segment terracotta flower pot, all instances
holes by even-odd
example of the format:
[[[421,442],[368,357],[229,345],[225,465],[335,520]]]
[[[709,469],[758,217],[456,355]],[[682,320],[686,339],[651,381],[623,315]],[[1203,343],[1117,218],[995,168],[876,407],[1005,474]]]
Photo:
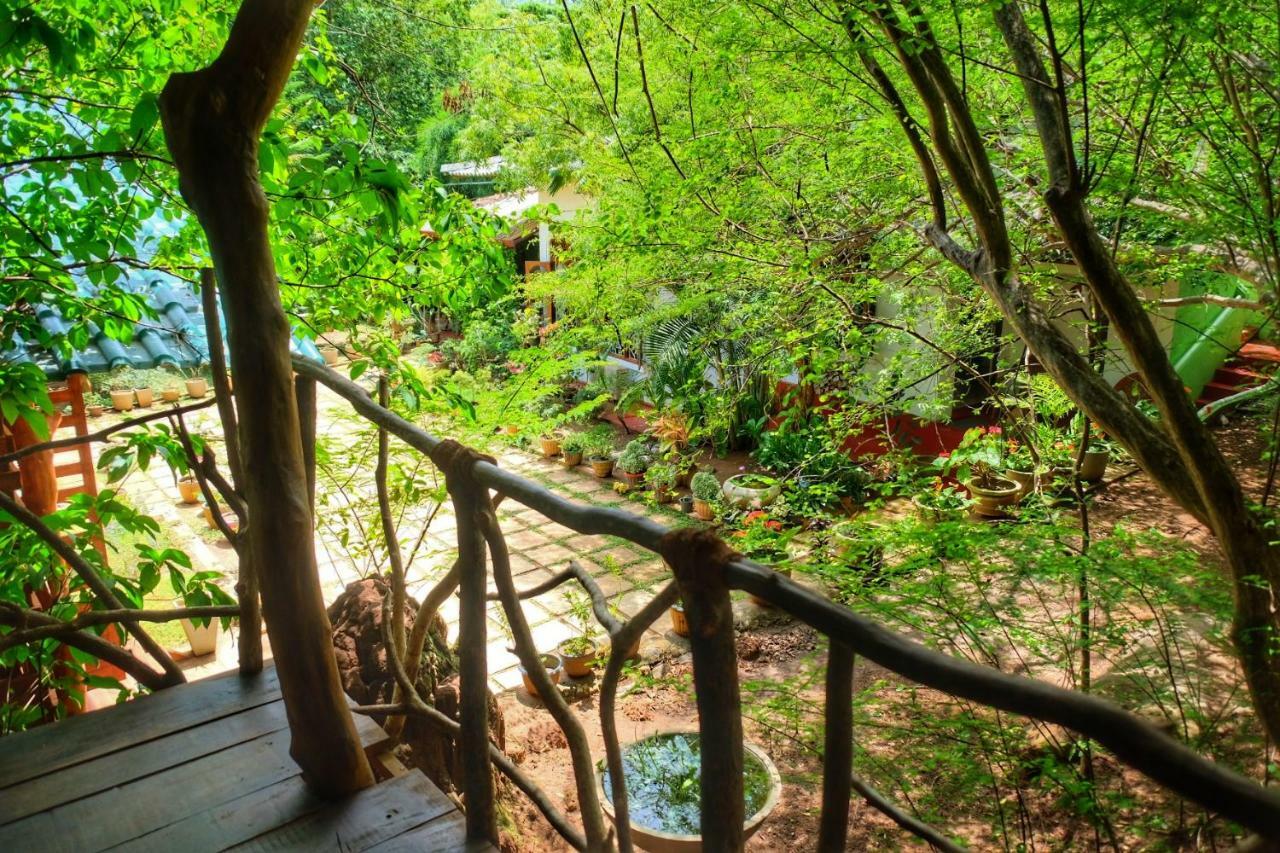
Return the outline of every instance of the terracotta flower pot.
[[[562,465],[567,468],[572,468],[581,464],[584,455],[578,451],[563,451],[561,459]]]
[[[139,407],[143,408],[147,408],[152,405],[154,398],[154,391],[150,388],[139,388],[133,390]]]
[[[336,349],[328,348],[323,348],[321,352],[327,366],[332,366],[337,364],[340,355]]]
[[[87,414],[91,417],[99,417],[105,412],[105,406],[98,404],[93,404],[86,407]]]
[[[202,398],[207,394],[208,388],[207,382],[204,378],[198,377],[187,379],[185,383],[187,394],[193,398]]]
[[[990,518],[998,518],[1006,515],[1006,508],[1017,502],[1020,488],[1016,482],[1002,477],[991,476],[980,484],[975,477],[965,482],[966,487],[975,501],[974,512],[979,515]]]
[[[199,502],[201,495],[201,490],[198,481],[193,477],[184,477],[178,481],[178,488],[183,504],[195,504]]]
[[[589,646],[588,651],[578,654],[572,654],[566,649],[566,645],[579,638],[572,638],[559,644],[556,651],[562,660],[565,674],[572,678],[582,678],[593,674],[595,664],[599,654],[598,648],[594,641],[588,640]]]
[[[559,438],[549,437],[544,437],[540,439],[542,455],[546,458],[553,458],[561,453],[561,446]]]
[[[604,458],[593,458],[589,460],[594,476],[601,479],[609,478],[613,470],[614,464],[613,459]]]
[[[673,500],[674,496],[671,490],[665,487],[658,487],[653,490],[655,500],[660,504],[668,504]]]
[[[113,408],[117,411],[123,412],[132,410],[135,403],[134,392],[131,390],[111,390],[110,395]]]
[[[692,506],[695,516],[705,521],[712,521],[715,517],[715,513],[714,508],[710,502],[694,498],[692,501]]]
[[[173,388],[166,388],[161,390],[161,399],[165,402],[178,402],[181,397],[181,393],[179,389]]]
[[[563,663],[560,657],[554,654],[542,654],[541,660],[553,684],[559,684],[564,671]],[[540,698],[536,686],[522,664],[519,668],[526,691],[534,698]]]
[[[615,469],[615,476],[620,479],[633,489],[639,489],[643,487],[645,478],[644,472],[631,472]]]
[[[672,605],[669,611],[674,632],[678,635],[686,638],[690,636],[690,628],[682,603],[677,603]]]

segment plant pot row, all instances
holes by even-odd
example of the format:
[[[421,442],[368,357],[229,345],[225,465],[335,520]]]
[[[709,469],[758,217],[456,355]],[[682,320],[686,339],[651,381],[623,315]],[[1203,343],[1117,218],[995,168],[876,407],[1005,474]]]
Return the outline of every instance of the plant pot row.
[[[154,391],[150,388],[139,388],[135,389],[117,389],[109,391],[112,408],[120,412],[131,411],[135,405],[142,408],[150,407],[154,401]],[[200,399],[208,393],[207,381],[201,377],[186,380],[186,390],[189,397]],[[166,402],[178,402],[182,393],[176,388],[166,388],[161,391],[161,399]],[[96,416],[101,414],[105,407],[97,404],[87,406],[90,415]]]

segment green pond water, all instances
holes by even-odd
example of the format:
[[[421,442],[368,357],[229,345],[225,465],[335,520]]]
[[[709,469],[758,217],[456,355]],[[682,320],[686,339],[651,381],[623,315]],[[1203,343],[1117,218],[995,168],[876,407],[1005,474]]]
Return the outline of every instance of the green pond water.
[[[623,748],[623,771],[628,795],[629,817],[632,824],[673,834],[700,835],[700,736],[696,733],[673,733],[646,738]],[[765,805],[770,789],[770,775],[764,764],[751,751],[744,751],[744,782],[745,816],[753,816]],[[605,795],[612,804],[612,779],[606,767],[603,775]]]

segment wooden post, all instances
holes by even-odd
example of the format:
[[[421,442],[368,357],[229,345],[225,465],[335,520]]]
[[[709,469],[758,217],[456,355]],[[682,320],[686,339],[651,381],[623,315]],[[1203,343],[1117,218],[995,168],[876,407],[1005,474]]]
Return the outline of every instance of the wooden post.
[[[323,796],[345,796],[374,782],[340,683],[316,562],[312,521],[289,348],[290,326],[282,305],[268,232],[269,205],[257,177],[259,137],[288,79],[315,3],[311,0],[243,0],[220,55],[202,70],[171,75],[158,100],[166,141],[177,169],[180,189],[206,234],[225,306],[232,363],[243,367],[236,375],[241,466],[250,523],[245,538],[251,562],[259,569],[261,596],[292,736],[290,752],[311,788]]]
[[[826,679],[825,722],[823,764],[823,794],[817,850],[821,853],[838,853],[845,849],[852,784],[853,724],[852,698],[853,692],[854,656],[849,646],[832,639],[829,646]]]
[[[455,442],[444,442],[431,455],[432,461],[445,473],[447,489],[456,513],[460,591],[458,647],[460,688],[459,705],[460,730],[459,741],[462,769],[462,785],[466,809],[467,839],[498,842],[492,777],[489,764],[487,634],[487,581],[485,545],[481,520],[488,497],[487,490],[477,483],[470,472],[478,453]]]
[[[724,568],[735,554],[709,530],[682,529],[665,535],[661,543],[661,554],[673,568],[690,626],[695,694],[699,713],[701,760],[701,821],[702,849],[708,853],[738,853],[744,846],[743,739],[733,616]]]

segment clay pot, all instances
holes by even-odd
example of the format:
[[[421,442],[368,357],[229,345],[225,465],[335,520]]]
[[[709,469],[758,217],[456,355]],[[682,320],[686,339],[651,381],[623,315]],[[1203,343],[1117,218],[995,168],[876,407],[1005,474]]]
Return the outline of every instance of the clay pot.
[[[105,406],[98,404],[93,404],[86,407],[87,414],[91,417],[99,417],[105,412]]]
[[[541,660],[553,684],[559,684],[564,671],[563,663],[560,657],[554,654],[542,654]],[[522,664],[519,668],[526,691],[534,698],[540,698],[536,687]]]
[[[139,407],[143,408],[147,408],[152,405],[154,398],[154,391],[150,388],[133,389]]]
[[[671,502],[674,496],[671,490],[664,487],[659,487],[654,489],[654,497],[657,503],[662,504],[667,504]]]
[[[1110,457],[1109,450],[1086,450],[1079,469],[1080,478],[1087,482],[1095,482],[1103,479]]]
[[[611,474],[613,470],[614,464],[613,460],[608,458],[593,458],[588,461],[595,477],[602,479],[608,478]]]
[[[714,508],[710,502],[694,498],[692,500],[692,508],[696,517],[705,521],[712,521],[715,517],[715,513]]]
[[[178,488],[183,504],[195,504],[199,502],[201,495],[201,490],[198,481],[193,477],[184,477],[178,481]]]
[[[942,509],[930,506],[921,501],[920,496],[913,496],[912,503],[916,511],[917,516],[921,522],[929,525],[949,521],[958,521],[964,518],[966,510],[962,508],[954,508]]]
[[[557,652],[562,660],[565,674],[572,678],[582,678],[593,674],[595,664],[599,654],[597,646],[594,641],[588,640],[590,647],[587,652],[575,655],[566,651],[566,644],[577,638],[572,638],[560,644],[557,648]]]
[[[669,611],[674,632],[682,637],[689,637],[691,632],[684,608],[682,603],[677,603],[672,605]]]
[[[1009,468],[1003,472],[1006,478],[1016,483],[1019,487],[1018,498],[1020,500],[1034,490],[1036,478],[1034,472],[1028,471],[1022,471]]]
[[[207,382],[204,378],[198,377],[187,379],[185,383],[187,394],[193,398],[202,398],[207,394],[208,388]]]
[[[1008,479],[993,476],[988,478],[980,485],[975,478],[966,481],[965,485],[975,501],[973,511],[978,515],[990,518],[997,518],[1005,516],[1007,507],[1017,502],[1020,491],[1018,483]]]
[[[644,472],[629,472],[615,469],[615,477],[623,481],[632,489],[639,489],[643,487],[645,478]]]
[[[758,476],[751,474],[740,474],[729,478],[722,485],[722,492],[727,502],[740,509],[768,506],[781,495],[781,483],[776,482],[767,486],[755,486],[747,485],[751,478]]]
[[[563,451],[561,460],[562,464],[565,468],[572,468],[581,464],[584,455],[579,451]]]
[[[561,453],[561,448],[560,439],[553,437],[542,437],[540,440],[542,454],[546,458],[553,458]]]
[[[321,352],[327,366],[332,366],[337,364],[339,357],[337,349],[325,348],[321,350]]]
[[[123,412],[132,410],[135,403],[134,392],[131,390],[111,390],[110,394],[112,406],[116,411]]]
[[[176,388],[166,388],[161,390],[161,398],[163,402],[178,402],[182,393]]]

